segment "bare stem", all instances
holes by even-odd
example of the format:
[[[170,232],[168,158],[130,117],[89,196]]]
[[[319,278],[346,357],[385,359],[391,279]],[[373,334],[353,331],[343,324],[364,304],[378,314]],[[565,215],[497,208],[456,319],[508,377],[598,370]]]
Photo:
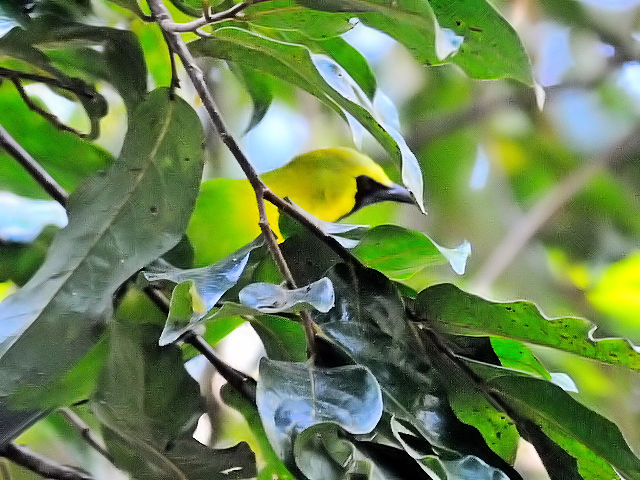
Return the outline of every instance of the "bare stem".
[[[74,412],[69,408],[60,408],[58,411],[67,421],[80,435],[88,445],[98,452],[110,462],[113,463],[113,459],[109,453],[87,424]]]
[[[68,198],[68,194],[46,170],[17,142],[1,124],[0,126],[0,147],[4,148],[31,176],[48,194],[62,205],[66,207]]]
[[[178,33],[195,32],[201,28],[208,25],[226,20],[235,18],[241,11],[254,4],[263,2],[268,0],[248,0],[236,4],[230,8],[224,11],[218,13],[212,14],[209,8],[205,6],[204,16],[190,22],[180,23],[173,22],[171,19],[164,19],[160,25],[164,31]]]
[[[600,156],[588,162],[570,174],[557,184],[532,207],[519,221],[515,222],[499,244],[494,249],[480,268],[473,283],[474,291],[481,293],[487,293],[490,287],[501,275],[540,229],[544,225],[568,202],[579,192],[600,172],[610,165],[615,163],[640,151],[640,127]]]
[[[14,443],[7,443],[0,451],[0,456],[4,457],[21,466],[36,473],[44,478],[59,480],[93,480],[93,477],[87,473],[71,467],[59,464],[43,456],[32,451],[26,447],[18,445]]]

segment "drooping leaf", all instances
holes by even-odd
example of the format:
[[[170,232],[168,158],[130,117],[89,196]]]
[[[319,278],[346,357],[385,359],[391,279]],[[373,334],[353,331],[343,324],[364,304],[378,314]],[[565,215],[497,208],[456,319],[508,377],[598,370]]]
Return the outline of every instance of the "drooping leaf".
[[[371,134],[402,167],[403,181],[407,186],[423,209],[422,175],[417,160],[400,134],[390,126],[382,125],[367,108],[354,101],[357,96],[355,92],[351,93],[349,98],[344,96],[346,92],[336,90],[334,85],[329,83],[318,70],[310,51],[304,47],[271,40],[263,36],[236,27],[224,27],[212,33],[213,38],[199,40],[189,44],[191,51],[198,56],[207,56],[224,59],[239,64],[244,64],[304,89],[328,105],[345,118],[349,115],[367,129]],[[359,100],[367,99],[364,93]],[[352,88],[356,85],[354,81],[348,88]],[[333,78],[341,79],[337,74]],[[345,81],[345,74],[340,73]]]
[[[333,286],[330,280],[325,277],[306,286],[295,289],[288,289],[279,285],[268,283],[254,283],[243,288],[239,293],[240,302],[244,305],[264,313],[295,312],[311,307],[321,312],[328,312],[334,305],[334,297]]]
[[[249,322],[260,338],[262,342],[269,359],[282,361],[303,362],[307,359],[305,334],[303,328],[299,323],[292,320],[272,315],[261,315],[259,316],[249,317]]]
[[[302,4],[321,10],[358,12],[356,16],[362,22],[389,35],[405,46],[424,65],[435,65],[448,62],[456,63],[471,77],[481,79],[512,78],[528,85],[533,85],[531,66],[523,46],[515,31],[487,0],[462,1],[432,0],[427,1],[399,0],[392,3],[381,0],[346,0],[339,2],[328,2],[324,0],[299,0]],[[446,42],[454,36],[461,38],[451,46],[452,50],[440,50],[438,42]]]
[[[398,280],[406,280],[422,269],[429,266],[449,263],[456,273],[463,274],[471,248],[469,243],[465,242],[455,249],[447,249],[438,245],[423,233],[406,229],[402,227],[393,225],[381,225],[374,228],[365,233],[353,251],[354,255],[365,264],[370,267],[379,270],[390,278]]]
[[[46,17],[30,23],[29,28],[22,39],[42,49],[56,66],[77,76],[104,80],[112,84],[122,97],[131,114],[147,92],[147,70],[141,47],[135,35],[131,31],[104,27],[99,27],[76,23],[62,23],[58,20],[54,23]],[[63,47],[74,42],[82,42],[80,47]]]
[[[198,383],[188,375],[183,366],[180,350],[176,346],[158,347],[156,339],[159,333],[156,326],[129,325],[115,323],[110,331],[110,345],[108,362],[99,382],[98,389],[91,402],[92,409],[102,424],[106,445],[117,466],[129,472],[137,479],[161,479],[192,480],[227,479],[230,471],[234,473],[234,478],[252,478],[255,474],[255,462],[253,454],[246,444],[239,444],[231,448],[215,450],[203,445],[191,437],[197,419],[203,414]]]
[[[330,368],[320,368],[307,363],[297,363],[281,362],[262,359],[260,365],[260,374],[257,389],[257,406],[267,436],[278,455],[288,465],[293,464],[293,443],[295,436],[307,428],[318,423],[329,422],[335,423],[348,432],[356,434],[365,434],[374,429],[382,414],[382,397],[378,383],[369,370],[361,366],[349,366]]]
[[[135,113],[120,156],[111,169],[93,178],[74,193],[69,200],[69,225],[55,236],[51,249],[56,255],[49,255],[43,266],[23,288],[0,304],[2,327],[0,331],[0,390],[3,396],[9,395],[26,382],[36,387],[50,384],[70,370],[95,344],[111,311],[112,296],[118,287],[140,268],[179,242],[194,204],[203,163],[201,149],[202,131],[197,115],[183,100],[170,101],[167,88],[152,93]]]
[[[440,284],[428,288],[420,293],[417,298],[418,311],[433,325],[448,332],[469,335],[494,335],[555,348],[596,360],[628,367],[636,370],[640,369],[640,354],[629,341],[622,339],[594,339],[595,326],[587,320],[578,318],[563,318],[549,319],[544,316],[533,303],[523,301],[504,303],[492,302],[465,292],[450,284]]]
[[[272,78],[248,67],[244,65],[237,65],[230,62],[230,68],[243,83],[253,103],[253,109],[251,117],[245,131],[247,132],[256,126],[265,116],[273,100],[273,95],[270,83]]]
[[[543,432],[577,458],[581,474],[584,467],[591,472],[608,472],[606,476],[598,477],[585,474],[585,478],[611,478],[612,470],[602,463],[602,459],[611,464],[624,478],[635,479],[640,478],[640,460],[630,449],[617,426],[610,421],[579,403],[559,387],[549,382],[531,377],[499,376],[488,381],[488,385],[496,389],[501,397],[507,400],[518,413],[539,425]]]
[[[264,245],[264,238],[260,235],[254,241],[227,257],[208,267],[189,269],[179,269],[161,261],[156,261],[142,272],[147,281],[154,282],[165,280],[178,284],[174,290],[172,297],[170,313],[164,330],[160,338],[160,345],[165,345],[173,342],[188,330],[196,326],[199,322],[209,311],[213,309],[225,293],[236,284],[246,266],[252,251]]]

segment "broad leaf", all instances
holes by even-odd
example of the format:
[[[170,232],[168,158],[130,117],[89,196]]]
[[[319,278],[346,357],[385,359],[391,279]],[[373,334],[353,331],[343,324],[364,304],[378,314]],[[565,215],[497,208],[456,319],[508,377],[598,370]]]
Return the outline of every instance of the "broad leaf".
[[[315,9],[332,11],[336,10],[351,11],[362,22],[391,36],[401,43],[424,65],[433,65],[449,62],[457,64],[471,77],[481,79],[512,78],[529,85],[533,84],[530,61],[515,31],[487,0],[464,1],[432,0],[399,0],[392,3],[381,0],[346,0],[339,2],[328,2],[324,0],[298,0],[303,4]],[[453,44],[447,49],[441,49],[442,42]],[[452,42],[452,36],[461,37]]]
[[[207,56],[228,60],[238,64],[244,64],[304,89],[328,105],[346,118],[350,115],[367,129],[371,134],[402,167],[403,180],[416,199],[419,205],[423,208],[422,176],[416,159],[399,133],[389,126],[382,125],[369,110],[353,100],[364,100],[367,95],[362,95],[363,99],[356,99],[356,93],[350,93],[349,98],[344,96],[346,92],[336,90],[334,85],[329,83],[317,69],[310,51],[304,47],[271,40],[263,36],[236,27],[226,27],[214,31],[213,38],[195,41],[189,44],[191,51],[198,56]]]
[[[293,463],[293,441],[295,436],[310,426],[325,422],[335,423],[348,432],[356,434],[365,434],[374,429],[382,414],[382,398],[378,382],[368,369],[360,366],[348,366],[332,368],[321,368],[305,363],[280,362],[262,359],[260,366],[260,374],[257,389],[257,406],[267,436],[278,455],[289,465]]]
[[[106,445],[117,466],[129,472],[137,479],[215,480],[229,478],[228,474],[231,470],[236,478],[252,478],[255,474],[255,462],[253,454],[245,443],[227,449],[215,450],[201,444],[191,437],[197,419],[203,414],[198,383],[188,375],[183,366],[180,350],[176,346],[158,347],[156,339],[159,332],[156,326],[128,325],[115,323],[110,332],[110,348],[108,361],[91,404],[93,411],[103,425]]]
[[[249,322],[260,338],[262,342],[269,359],[273,360],[303,362],[307,359],[305,334],[303,329],[299,322],[273,315],[261,315],[248,318]]]
[[[567,317],[563,318],[549,319],[542,315],[533,303],[524,301],[504,303],[492,302],[465,292],[450,284],[439,284],[422,291],[417,298],[417,311],[431,325],[448,332],[469,335],[494,335],[559,349],[599,361],[625,366],[636,370],[640,369],[640,354],[629,341],[622,339],[594,339],[595,325],[584,319]]]
[[[625,479],[640,479],[640,461],[630,449],[616,425],[598,414],[581,405],[559,387],[549,382],[529,377],[502,376],[488,380],[488,386],[496,389],[499,393],[518,413],[539,425],[543,432],[577,458],[581,474],[583,469],[590,471],[608,471],[608,475],[600,477],[585,474],[585,478],[610,478],[611,471],[596,456],[609,462]]]
[[[528,347],[520,342],[510,339],[498,337],[491,337],[491,343],[492,347],[499,359],[501,364],[505,367],[532,373],[542,378],[549,380],[551,377],[549,373],[546,369],[535,356]]]
[[[366,265],[379,271],[391,278],[397,280],[406,280],[422,269],[429,266],[449,263],[456,273],[463,274],[465,270],[467,258],[471,251],[470,243],[465,242],[455,249],[447,249],[438,245],[423,233],[392,225],[381,225],[366,232],[353,251],[354,255]]]
[[[194,204],[202,168],[202,132],[197,114],[182,100],[169,101],[168,90],[162,88],[152,93],[135,113],[120,156],[111,169],[93,178],[74,193],[69,200],[69,225],[57,234],[45,263],[23,288],[0,304],[2,327],[0,331],[0,394],[9,395],[22,385],[43,386],[55,381],[73,367],[95,344],[111,312],[112,297],[118,287],[139,269],[176,244],[180,239]]]
[[[239,299],[242,304],[263,313],[297,312],[311,307],[321,312],[328,312],[334,305],[334,295],[333,286],[330,280],[325,277],[306,286],[295,289],[288,289],[282,286],[269,283],[256,283],[248,285],[239,292]]]

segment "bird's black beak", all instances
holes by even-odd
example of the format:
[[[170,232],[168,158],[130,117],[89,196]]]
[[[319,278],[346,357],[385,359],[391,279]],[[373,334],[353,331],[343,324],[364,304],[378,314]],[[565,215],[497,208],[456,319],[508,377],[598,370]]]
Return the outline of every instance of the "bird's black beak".
[[[382,184],[365,175],[361,175],[356,178],[356,182],[357,188],[354,207],[347,215],[351,214],[365,206],[384,201],[393,201],[403,203],[416,204],[415,200],[410,192],[404,187],[394,183],[388,186]]]

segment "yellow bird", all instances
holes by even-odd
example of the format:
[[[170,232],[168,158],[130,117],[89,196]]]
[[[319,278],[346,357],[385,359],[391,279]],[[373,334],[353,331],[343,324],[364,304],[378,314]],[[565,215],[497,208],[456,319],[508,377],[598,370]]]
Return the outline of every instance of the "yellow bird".
[[[414,204],[412,196],[405,188],[392,182],[380,166],[369,157],[350,148],[330,148],[308,152],[298,156],[285,166],[261,175],[262,179],[273,192],[283,198],[287,197],[315,217],[332,223],[367,205],[387,200]],[[194,263],[197,267],[211,264],[248,243],[260,233],[256,203],[252,187],[246,179],[212,179],[202,184],[193,215],[187,229],[187,234],[194,248]],[[279,238],[278,221],[279,214],[276,208],[267,203],[267,213],[273,230]]]

